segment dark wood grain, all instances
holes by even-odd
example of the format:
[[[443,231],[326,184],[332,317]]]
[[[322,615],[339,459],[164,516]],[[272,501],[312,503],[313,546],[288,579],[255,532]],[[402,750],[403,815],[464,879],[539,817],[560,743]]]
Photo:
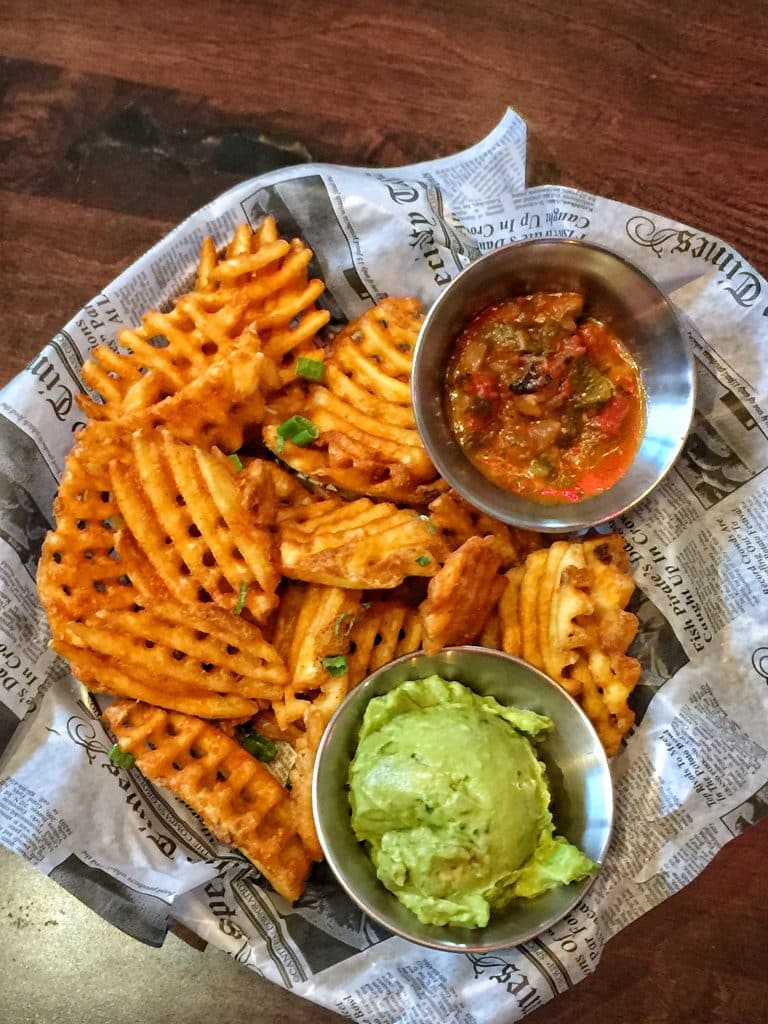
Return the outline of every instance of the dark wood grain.
[[[308,159],[386,167],[447,154],[476,142],[511,104],[529,126],[528,184],[561,182],[683,220],[728,241],[764,274],[768,268],[765,125],[768,112],[768,36],[764,1],[586,0],[574,5],[552,0],[443,0],[339,3],[287,0],[281,4],[189,0],[49,2],[6,0],[0,8],[0,241],[4,258],[0,284],[0,385],[16,373],[79,307],[185,215],[237,181],[274,167]],[[642,1021],[652,1024],[755,1024],[768,1019],[768,893],[763,866],[768,862],[768,821],[727,846],[695,882],[610,941],[596,975],[528,1018],[536,1024]],[[218,995],[212,991],[205,1019],[217,1019]]]

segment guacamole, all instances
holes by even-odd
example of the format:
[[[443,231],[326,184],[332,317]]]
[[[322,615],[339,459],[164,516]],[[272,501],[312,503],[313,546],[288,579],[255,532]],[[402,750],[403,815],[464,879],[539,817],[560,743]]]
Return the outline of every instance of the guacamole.
[[[380,881],[425,924],[484,927],[491,912],[517,897],[530,897],[594,873],[597,865],[562,837],[555,836],[544,764],[537,758],[533,742],[553,728],[550,720],[531,711],[503,706],[491,697],[481,697],[459,683],[432,676],[422,680],[404,682],[390,692],[369,701],[349,776],[349,792],[354,833],[367,847]]]

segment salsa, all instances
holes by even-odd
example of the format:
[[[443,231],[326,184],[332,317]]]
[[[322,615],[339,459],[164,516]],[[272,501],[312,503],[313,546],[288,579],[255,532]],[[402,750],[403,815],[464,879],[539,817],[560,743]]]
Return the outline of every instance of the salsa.
[[[484,309],[459,334],[447,371],[447,411],[454,435],[469,460],[488,478],[503,489],[542,503],[574,502],[605,491],[626,473],[637,451],[644,424],[645,403],[639,371],[624,345],[608,327],[596,320],[583,317],[584,297],[576,293],[538,293],[515,298]]]

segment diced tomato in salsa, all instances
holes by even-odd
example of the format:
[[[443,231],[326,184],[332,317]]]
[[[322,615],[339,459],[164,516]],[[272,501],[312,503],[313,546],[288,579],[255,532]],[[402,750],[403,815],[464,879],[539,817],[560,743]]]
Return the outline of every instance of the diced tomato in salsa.
[[[644,422],[644,397],[639,371],[619,338],[602,323],[582,317],[584,298],[576,293],[535,293],[486,308],[460,333],[449,363],[446,379],[448,414],[457,440],[476,467],[498,485],[514,493],[547,503],[572,502],[606,490],[626,472],[638,448]]]
[[[630,395],[620,393],[611,398],[602,408],[592,420],[604,434],[613,437],[618,434],[630,410]]]
[[[464,391],[468,394],[475,395],[480,398],[491,399],[498,397],[499,393],[498,383],[495,377],[489,374],[475,373],[471,373],[464,386]]]

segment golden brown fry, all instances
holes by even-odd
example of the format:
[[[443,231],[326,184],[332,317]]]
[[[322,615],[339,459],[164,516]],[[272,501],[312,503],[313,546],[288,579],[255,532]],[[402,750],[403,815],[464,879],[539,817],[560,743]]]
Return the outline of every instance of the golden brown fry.
[[[349,688],[353,687],[378,668],[397,657],[416,651],[420,648],[423,630],[418,610],[407,606],[401,602],[382,598],[372,603],[359,614],[350,635],[352,652],[349,656]]]
[[[315,827],[312,805],[312,779],[317,750],[327,721],[324,710],[312,707],[305,715],[306,732],[295,741],[295,747],[297,758],[291,777],[290,801],[292,806],[297,831],[310,857],[318,861],[322,859],[323,853]]]
[[[299,832],[294,799],[266,768],[217,727],[198,718],[128,701],[118,701],[105,711],[104,720],[115,735],[121,750],[134,756],[138,768],[146,777],[174,793],[202,817],[221,842],[235,846],[252,861],[270,883],[286,900],[293,901],[299,897],[318,851],[308,849]]]
[[[314,338],[329,320],[329,311],[317,308],[316,303],[324,290],[323,281],[308,278],[308,270],[313,254],[303,241],[295,239],[289,242],[277,238],[277,227],[273,218],[267,217],[252,234],[246,225],[240,226],[223,259],[213,268],[206,267],[205,291],[200,299],[207,310],[215,312],[230,308],[236,310],[248,328],[260,337],[267,364],[266,376],[270,389],[276,389],[295,378],[295,362],[298,354],[315,354]]]
[[[498,605],[499,627],[499,637],[501,649],[514,656],[521,657],[523,653],[520,607],[522,581],[525,573],[525,566],[515,566],[506,573],[507,583]]]
[[[455,491],[451,489],[438,497],[429,504],[430,519],[450,551],[456,550],[472,536],[492,536],[495,548],[502,559],[502,568],[506,569],[521,562],[530,551],[545,547],[549,538],[541,533],[510,527],[477,510]]]
[[[175,696],[191,690],[198,696],[209,693],[213,696],[234,695],[251,702],[257,698],[280,701],[288,679],[286,668],[273,646],[266,641],[256,626],[212,605],[198,607],[173,601],[152,600],[151,607],[136,606],[120,611],[99,611],[82,620],[62,624],[53,635],[53,646],[68,657],[78,678],[94,692],[102,692],[107,668],[116,668],[125,679],[121,693],[131,695],[127,688],[130,680],[145,693],[153,692],[152,702],[164,707],[179,707]],[[231,717],[257,711],[258,707],[248,703],[232,713]],[[206,717],[230,717],[228,713],[214,712]]]
[[[634,722],[634,712],[629,708],[627,700],[639,680],[641,665],[636,659],[620,654],[609,655],[597,649],[590,652],[588,662],[589,676],[583,685],[582,703],[586,713],[594,725],[609,757],[618,752],[621,740]]]
[[[144,315],[141,328],[122,330],[118,339],[125,352],[117,353],[108,346],[98,346],[83,367],[83,375],[87,383],[102,396],[102,404],[87,398],[79,399],[81,407],[92,419],[107,419],[115,421],[148,408],[179,392],[237,346],[256,354],[261,350],[257,334],[248,331],[238,311],[224,308],[215,315],[210,314],[201,306],[200,297],[193,294],[181,297],[170,313],[151,312]]]
[[[144,315],[141,327],[122,331],[117,340],[124,351],[116,352],[108,346],[98,346],[82,370],[86,381],[102,398],[102,403],[83,397],[81,407],[94,419],[118,420],[148,409],[175,395],[237,349],[244,356],[263,353],[264,365],[259,371],[268,389],[274,389],[292,376],[295,351],[312,348],[315,335],[327,322],[330,314],[314,305],[325,287],[321,281],[308,279],[307,268],[313,254],[299,239],[290,242],[276,238],[274,221],[269,222],[253,233],[247,225],[240,225],[226,254],[218,261],[211,239],[204,240],[194,291],[180,297],[169,313],[151,312]],[[236,419],[242,408],[234,408]],[[222,434],[216,442],[225,444]]]
[[[522,657],[537,667],[543,666],[543,654],[541,650],[539,624],[539,596],[543,573],[547,558],[547,550],[539,550],[530,554],[526,560],[520,588],[519,607],[521,649]]]
[[[637,615],[624,611],[634,591],[634,583],[629,573],[629,558],[622,538],[617,533],[603,537],[597,537],[584,541],[583,546],[587,565],[591,571],[592,581],[591,594],[599,624],[601,647],[608,652],[624,654],[636,636],[638,625]]]
[[[472,537],[448,557],[443,567],[430,582],[427,599],[422,605],[420,611],[424,634],[424,649],[430,654],[445,646],[471,643],[480,636],[506,585],[504,577],[497,575],[502,561],[495,547],[493,538]]]
[[[275,522],[264,524],[244,507],[234,464],[217,450],[207,451],[176,441],[166,430],[150,433],[138,431],[126,436],[122,457],[110,465],[110,485],[125,527],[167,590],[177,600],[190,603],[211,600],[231,612],[247,609],[256,621],[264,622],[277,604],[276,590],[279,580],[276,539],[271,529]],[[132,571],[119,535],[117,545],[128,576]]]
[[[221,694],[195,688],[185,683],[183,688],[169,687],[130,668],[126,671],[116,662],[58,638],[53,647],[69,661],[73,673],[91,692],[144,701],[155,706],[161,706],[167,709],[211,719],[248,719],[260,709],[259,701],[234,694]]]
[[[288,464],[321,484],[332,484],[345,492],[409,504],[425,504],[437,476],[418,435],[410,401],[410,374],[412,353],[421,320],[418,303],[412,299],[389,298],[343,329],[335,338],[329,353],[324,358],[324,381],[289,391],[268,415],[264,435],[266,444]],[[320,432],[312,447],[299,447],[277,436],[279,423],[298,413],[313,422]]]
[[[372,502],[367,499],[345,502],[332,498],[305,504],[289,513],[278,516],[280,533],[280,552],[283,574],[290,578],[351,589],[392,588],[409,576],[433,576],[445,556],[443,543],[430,526],[428,520],[412,511],[397,509],[393,504]]]
[[[132,605],[137,598],[116,555],[115,546],[116,531],[120,524],[117,508],[111,493],[107,463],[109,454],[99,445],[93,445],[90,428],[80,434],[76,446],[68,456],[54,507],[56,528],[46,536],[38,568],[37,581],[40,598],[54,634],[61,623],[78,620],[100,609],[121,609]]]
[[[548,674],[580,701],[610,756],[617,752],[621,740],[635,720],[627,701],[640,676],[640,663],[625,654],[637,631],[637,617],[625,610],[634,588],[622,539],[616,534],[576,542],[556,541],[549,549],[530,553],[524,565],[509,570],[507,587],[499,603],[502,648],[509,653],[518,654]]]
[[[281,701],[273,705],[276,721],[283,730],[294,722],[303,721],[309,710],[326,724],[347,692],[347,671],[334,674],[323,665],[323,659],[346,655],[350,645],[350,632],[360,608],[360,594],[335,587],[289,583],[283,591],[272,641],[288,668],[290,683],[285,689]]]
[[[252,341],[246,344],[238,343],[230,353],[213,363],[198,377],[173,394],[163,398],[159,391],[154,401],[147,397],[136,411],[127,411],[117,420],[95,420],[88,429],[95,435],[109,439],[117,428],[120,433],[163,428],[177,439],[204,448],[216,446],[227,452],[236,451],[264,418],[264,400],[262,394],[264,355],[253,351]]]
[[[587,642],[587,632],[580,623],[593,612],[594,607],[588,592],[591,582],[591,574],[587,571],[582,542],[569,543],[562,540],[552,545],[548,552],[542,575],[538,607],[540,652],[545,671],[573,695],[580,691],[579,683],[572,675],[572,667],[579,658],[578,650]]]

